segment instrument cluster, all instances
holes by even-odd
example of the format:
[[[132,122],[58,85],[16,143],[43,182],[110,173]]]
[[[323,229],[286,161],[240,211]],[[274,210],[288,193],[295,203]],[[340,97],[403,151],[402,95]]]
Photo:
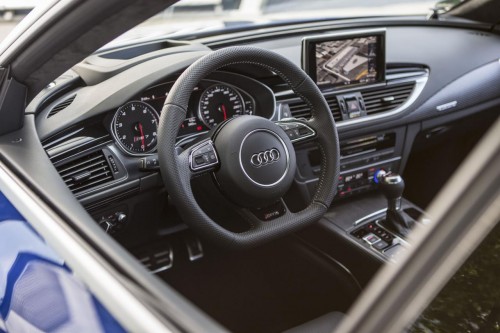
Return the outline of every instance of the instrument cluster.
[[[244,90],[226,82],[206,79],[201,81],[195,88],[192,93],[189,104],[186,118],[179,129],[178,136],[179,140],[206,132],[228,119],[242,115],[254,115],[256,110],[256,103],[254,98]],[[173,81],[154,86],[142,92],[132,100],[123,105],[116,110],[111,125],[111,132],[118,146],[126,153],[130,155],[142,155],[155,152],[157,143],[157,129],[162,108],[166,98],[174,83]],[[267,115],[263,113],[259,114],[268,117],[274,113],[274,105],[273,110]]]

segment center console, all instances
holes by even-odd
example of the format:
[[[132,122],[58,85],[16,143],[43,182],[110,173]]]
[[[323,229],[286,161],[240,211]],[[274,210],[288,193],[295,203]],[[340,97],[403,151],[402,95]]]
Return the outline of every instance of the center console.
[[[340,174],[335,201],[341,200],[345,198],[375,190],[376,185],[373,179],[377,171],[384,170],[387,172],[398,172],[401,162],[401,158],[405,131],[403,127],[386,132],[382,132],[364,136],[341,140],[340,145]],[[317,184],[321,160],[320,153],[317,147],[311,146],[297,151],[298,170],[296,179],[298,187],[303,190],[301,192],[306,201],[314,194]]]
[[[338,258],[354,275],[359,277],[362,285],[368,282],[381,265],[387,262],[398,262],[398,256],[411,247],[411,243],[407,237],[410,230],[420,222],[425,223],[429,221],[422,209],[402,197],[404,183],[399,175],[402,159],[402,147],[405,135],[405,128],[398,128],[390,131],[343,139],[340,143],[340,174],[336,197],[330,209],[315,227],[310,228],[300,233],[305,241],[332,257]],[[320,169],[318,152],[315,147],[307,147],[297,152],[299,187],[304,189],[303,193],[306,199],[313,193],[317,184],[317,179]]]

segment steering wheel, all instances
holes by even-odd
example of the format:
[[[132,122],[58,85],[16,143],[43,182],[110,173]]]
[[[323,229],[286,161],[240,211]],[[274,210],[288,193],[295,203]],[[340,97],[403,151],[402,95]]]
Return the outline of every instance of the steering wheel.
[[[158,130],[158,150],[161,173],[166,187],[184,222],[201,236],[227,247],[247,247],[254,246],[297,230],[320,219],[330,206],[336,191],[339,173],[339,143],[337,130],[329,106],[317,86],[306,73],[289,60],[274,52],[254,47],[238,46],[217,50],[201,58],[188,67],[177,80],[170,91],[163,107]],[[310,121],[289,118],[274,122],[261,117],[248,115],[235,117],[220,124],[209,137],[179,152],[175,147],[178,130],[186,117],[190,95],[201,79],[218,69],[232,64],[251,64],[265,67],[278,75],[311,107],[312,115]],[[294,145],[307,140],[316,141],[321,155],[321,170],[315,195],[307,207],[298,212],[290,212],[282,198],[291,186],[296,172],[296,161]],[[242,232],[233,232],[224,228],[211,219],[200,207],[192,192],[191,179],[205,173],[211,173],[220,191],[231,202],[238,213],[251,226],[249,230]]]

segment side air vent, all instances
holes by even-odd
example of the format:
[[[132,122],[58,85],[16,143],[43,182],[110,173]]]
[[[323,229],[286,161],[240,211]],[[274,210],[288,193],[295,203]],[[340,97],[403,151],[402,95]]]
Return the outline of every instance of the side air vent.
[[[76,159],[68,163],[55,167],[68,187],[75,194],[83,191],[106,183],[113,180],[113,174],[107,161],[102,151],[100,150]]]
[[[49,112],[47,116],[48,119],[66,108],[72,103],[76,96],[77,95],[72,95],[72,96],[54,106]]]
[[[367,115],[371,115],[393,110],[405,103],[413,91],[415,84],[414,82],[391,86],[388,86],[374,90],[362,92]]]
[[[289,106],[292,116],[296,118],[304,118],[308,119],[311,118],[311,109],[303,100],[299,100],[294,102],[289,103]],[[334,117],[335,121],[341,121],[342,117],[336,96],[332,95],[332,96],[325,97]]]

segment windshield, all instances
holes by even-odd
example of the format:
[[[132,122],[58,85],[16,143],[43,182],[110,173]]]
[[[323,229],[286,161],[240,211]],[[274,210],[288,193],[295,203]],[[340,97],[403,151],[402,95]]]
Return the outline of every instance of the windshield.
[[[111,47],[144,38],[165,37],[180,39],[188,39],[193,36],[207,35],[207,34],[245,28],[254,28],[264,25],[327,19],[385,16],[414,15],[427,15],[431,8],[439,7],[442,12],[448,10],[463,0],[447,0],[436,2],[436,0],[182,0],[136,27],[118,38],[106,47]]]
[[[192,39],[203,35],[207,35],[230,31],[237,29],[247,29],[258,28],[265,25],[280,24],[314,20],[326,20],[346,18],[386,16],[416,15],[423,16],[427,15],[431,8],[438,8],[440,13],[446,12],[460,3],[469,0],[182,0],[127,32],[104,47],[109,48],[155,38]],[[4,39],[8,34],[35,6],[42,6],[56,0],[0,0],[0,41]]]

